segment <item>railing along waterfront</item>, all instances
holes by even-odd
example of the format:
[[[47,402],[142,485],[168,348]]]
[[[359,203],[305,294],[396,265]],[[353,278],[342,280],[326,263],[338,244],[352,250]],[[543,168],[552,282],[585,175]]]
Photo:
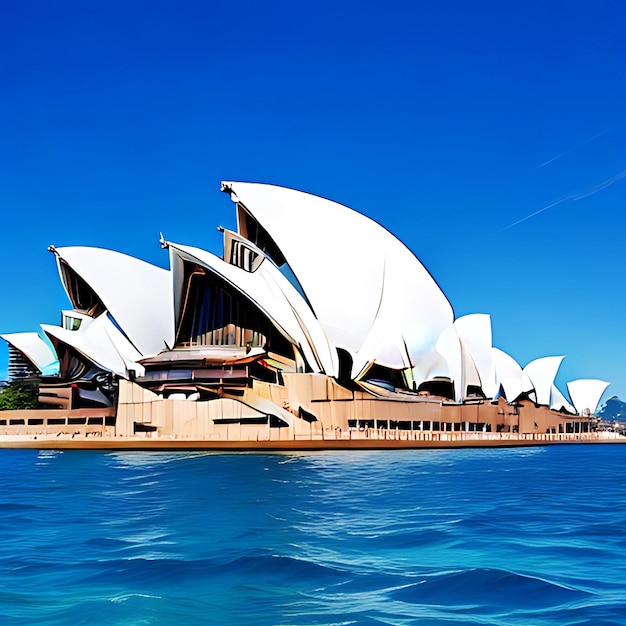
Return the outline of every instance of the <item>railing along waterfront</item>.
[[[532,433],[465,431],[434,431],[375,428],[327,428],[322,431],[295,434],[292,428],[272,428],[260,429],[255,432],[218,432],[206,433],[190,432],[165,435],[158,432],[138,432],[131,434],[116,433],[113,408],[108,409],[48,410],[43,415],[41,411],[0,411],[0,438],[7,440],[15,438],[27,440],[31,439],[100,438],[108,440],[133,441],[149,440],[156,441],[199,441],[232,444],[239,442],[258,442],[263,447],[272,442],[280,442],[283,447],[291,440],[297,446],[305,445],[307,441],[316,442],[316,447],[323,448],[323,442],[328,442],[330,446],[371,447],[380,441],[381,447],[393,447],[396,441],[400,447],[456,446],[468,445],[489,446],[535,444],[563,442],[581,442],[626,441],[625,437],[616,432],[598,431],[583,433]]]
[[[439,442],[504,441],[534,441],[538,442],[577,441],[617,440],[626,438],[617,432],[599,431],[587,433],[494,433],[461,431],[453,432],[410,431],[379,429],[353,429],[347,430],[327,431],[323,434],[319,433],[298,435],[294,439],[301,441],[309,439],[314,440],[321,440],[360,441],[364,440],[391,441]],[[270,439],[280,438],[275,436]]]
[[[334,443],[339,442],[347,443],[372,442],[390,443],[397,442],[433,444],[438,445],[447,443],[460,444],[466,442],[470,444],[483,442],[498,445],[523,442],[532,443],[566,442],[626,441],[626,437],[614,432],[599,432],[572,434],[504,433],[486,433],[464,432],[445,433],[379,430],[381,432],[363,431],[328,431],[324,433],[294,434],[284,429],[274,429],[265,433],[252,436],[245,436],[240,439],[229,437],[217,433],[212,437],[204,436],[199,437],[178,435],[162,439],[216,441],[236,443],[237,441],[266,443],[295,441],[299,444],[309,441]],[[153,437],[154,440],[162,437]]]

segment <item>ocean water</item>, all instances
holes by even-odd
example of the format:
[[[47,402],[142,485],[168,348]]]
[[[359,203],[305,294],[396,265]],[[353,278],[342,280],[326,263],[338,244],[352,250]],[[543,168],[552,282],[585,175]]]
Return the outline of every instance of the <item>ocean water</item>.
[[[0,625],[118,624],[123,625],[194,624],[312,625],[479,625],[587,624],[597,626],[626,624],[626,445],[577,445],[518,449],[303,453],[283,454],[147,453],[0,451]]]

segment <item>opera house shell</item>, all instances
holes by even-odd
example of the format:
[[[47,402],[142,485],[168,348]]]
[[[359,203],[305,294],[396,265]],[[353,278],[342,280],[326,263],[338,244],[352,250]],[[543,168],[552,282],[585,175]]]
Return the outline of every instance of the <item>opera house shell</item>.
[[[0,335],[10,346],[12,378],[37,376],[40,409],[0,413],[0,438],[95,442],[105,445],[190,445],[224,447],[375,447],[484,442],[560,441],[589,438],[595,432],[594,412],[608,382],[582,379],[568,384],[571,403],[556,387],[555,378],[563,356],[539,358],[522,368],[512,357],[492,345],[491,318],[483,313],[455,318],[451,304],[428,271],[405,245],[378,223],[343,205],[309,194],[266,184],[226,182],[221,186],[235,204],[238,232],[223,230],[223,255],[162,239],[161,244],[169,253],[169,269],[163,269],[118,252],[90,247],[51,248],[72,309],[62,312],[61,326],[41,325],[43,337],[33,332]]]

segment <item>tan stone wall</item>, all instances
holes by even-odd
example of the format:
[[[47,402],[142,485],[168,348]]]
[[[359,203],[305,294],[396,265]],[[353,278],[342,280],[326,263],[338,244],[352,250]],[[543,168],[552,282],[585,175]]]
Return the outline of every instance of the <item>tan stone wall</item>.
[[[151,392],[143,389],[136,384],[128,381],[120,381],[120,400],[116,428],[116,434],[121,437],[131,437],[136,436],[148,438],[162,437],[175,439],[252,440],[268,440],[273,436],[278,437],[277,429],[271,429],[266,424],[225,424],[215,423],[216,420],[230,419],[237,420],[264,416],[260,412],[245,404],[245,398],[239,399],[225,397],[205,402],[163,399]],[[261,383],[255,390],[255,395],[270,400],[272,391],[266,383]],[[154,432],[135,432],[135,423],[157,428]],[[285,438],[289,429],[280,429]]]
[[[108,436],[126,439],[132,438],[231,441],[313,440],[324,439],[332,440],[357,437],[440,440],[468,433],[472,436],[539,436],[553,430],[555,435],[567,434],[566,424],[578,424],[579,434],[572,429],[571,435],[583,434],[583,423],[586,419],[563,415],[525,401],[520,407],[510,406],[502,398],[497,402],[474,402],[461,405],[431,397],[403,396],[376,398],[363,391],[349,391],[339,385],[331,378],[317,374],[284,374],[285,386],[255,381],[253,389],[246,389],[242,397],[224,397],[204,402],[164,399],[132,382],[121,380],[119,384],[119,401],[115,426],[105,426],[105,416],[114,414],[114,409],[62,410],[0,412],[0,435]],[[270,428],[269,424],[245,423],[246,418],[263,417],[267,411],[289,421],[290,427]],[[318,421],[309,422],[297,416],[300,407],[316,417]],[[226,419],[245,420],[241,423],[219,423]],[[63,419],[63,424],[51,424],[54,419]],[[89,423],[90,419],[101,420],[100,424]],[[139,432],[142,426],[154,432]],[[28,424],[30,419],[44,424]],[[410,430],[402,428],[408,421]],[[24,422],[11,424],[11,420]]]
[[[61,409],[40,409],[0,411],[0,436],[45,435],[58,436],[63,435],[80,437],[114,435],[114,428],[106,425],[107,418],[112,418],[115,412],[115,408],[105,408],[101,409],[77,409],[73,410]]]

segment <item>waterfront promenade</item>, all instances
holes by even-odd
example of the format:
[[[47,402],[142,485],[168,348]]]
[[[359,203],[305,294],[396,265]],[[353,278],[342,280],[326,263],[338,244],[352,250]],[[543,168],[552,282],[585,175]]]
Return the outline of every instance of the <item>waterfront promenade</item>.
[[[97,431],[84,433],[61,432],[54,435],[22,435],[18,434],[0,435],[0,448],[154,450],[276,451],[387,449],[493,448],[555,445],[626,443],[626,438],[617,433],[604,431],[576,434],[506,433],[487,433],[465,432],[440,433],[375,429],[332,431],[321,436],[286,438],[278,430],[268,430],[266,438],[230,440],[171,437],[151,437],[149,432],[139,436],[109,438]]]

